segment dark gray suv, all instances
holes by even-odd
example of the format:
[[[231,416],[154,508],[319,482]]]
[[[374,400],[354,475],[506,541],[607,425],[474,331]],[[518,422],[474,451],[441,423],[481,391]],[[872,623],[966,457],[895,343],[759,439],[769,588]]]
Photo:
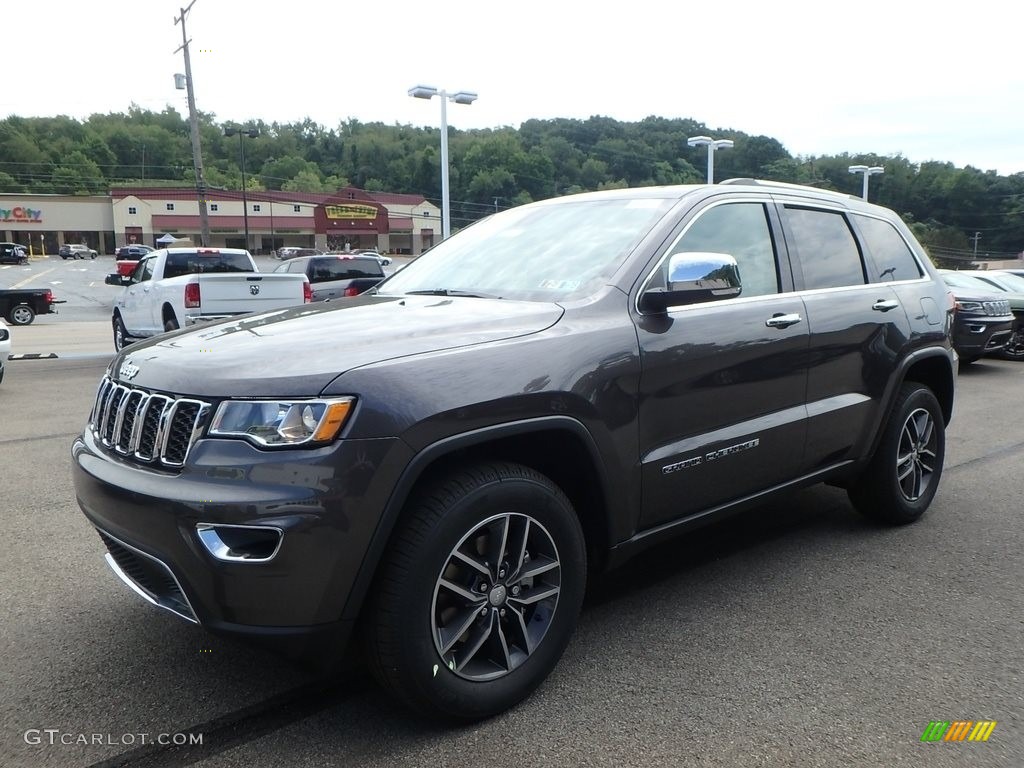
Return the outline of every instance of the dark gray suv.
[[[148,601],[210,630],[285,642],[308,658],[337,659],[352,635],[380,683],[415,710],[459,722],[489,716],[519,702],[546,678],[571,638],[588,578],[669,537],[822,480],[847,487],[853,506],[876,522],[905,525],[925,513],[939,486],[958,364],[950,343],[953,300],[918,243],[894,213],[851,197],[814,189],[744,180],[721,184],[608,191],[560,198],[514,208],[469,226],[361,296],[235,319],[142,342],[117,355],[102,381],[85,430],[72,446],[78,504],[101,535],[111,569]]]

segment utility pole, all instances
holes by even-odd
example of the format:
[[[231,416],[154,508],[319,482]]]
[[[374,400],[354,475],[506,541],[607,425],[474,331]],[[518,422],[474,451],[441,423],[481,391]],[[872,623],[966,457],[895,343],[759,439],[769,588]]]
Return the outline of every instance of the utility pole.
[[[981,236],[981,232],[976,231],[973,237],[969,238],[969,239],[973,240],[974,245],[973,248],[973,256],[976,260],[977,256],[978,242]]]
[[[206,189],[203,168],[198,118],[196,110],[189,51],[190,40],[186,36],[185,21],[186,15],[194,4],[194,0],[185,8],[181,8],[181,16],[175,19],[175,24],[181,23],[183,43],[175,52],[184,50],[185,78],[190,119],[196,189],[199,205],[201,236],[201,245],[207,248],[210,244],[210,232],[208,212],[206,198]]]

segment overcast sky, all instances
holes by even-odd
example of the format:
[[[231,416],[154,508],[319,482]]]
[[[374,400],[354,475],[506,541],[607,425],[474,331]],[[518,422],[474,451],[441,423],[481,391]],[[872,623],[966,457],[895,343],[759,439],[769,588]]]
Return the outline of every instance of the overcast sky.
[[[197,0],[187,19],[198,108],[222,120],[298,121],[308,117],[330,128],[347,119],[437,126],[440,104],[407,97],[408,88],[419,83],[480,93],[472,106],[449,105],[449,125],[462,129],[519,125],[530,118],[607,116],[633,122],[649,115],[700,120],[710,127],[775,137],[794,155],[872,152],[903,155],[913,163],[936,159],[1006,174],[1024,171],[1024,67],[1021,63],[1021,13],[1012,2],[984,0],[956,4],[899,0],[733,2],[518,0],[508,3],[455,0]],[[184,71],[180,27],[172,23],[183,3],[164,0],[39,0],[3,4],[3,83],[0,87],[0,116],[85,115],[126,111],[131,103],[157,111],[169,104],[187,116],[186,92],[174,90],[173,73]]]

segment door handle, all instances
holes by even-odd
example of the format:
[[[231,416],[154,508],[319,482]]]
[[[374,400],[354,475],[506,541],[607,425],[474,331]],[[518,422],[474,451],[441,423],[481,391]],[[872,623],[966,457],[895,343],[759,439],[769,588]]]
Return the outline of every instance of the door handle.
[[[774,315],[764,322],[767,327],[780,328],[785,328],[802,321],[802,317],[798,314],[780,314]]]
[[[878,300],[873,304],[872,309],[878,311],[886,312],[899,306],[899,303],[895,300]]]

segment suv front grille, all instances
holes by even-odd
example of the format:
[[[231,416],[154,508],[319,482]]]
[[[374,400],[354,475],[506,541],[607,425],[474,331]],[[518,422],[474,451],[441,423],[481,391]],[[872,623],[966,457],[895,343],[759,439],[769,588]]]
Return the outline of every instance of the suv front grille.
[[[1002,316],[1010,314],[1010,308],[1008,300],[994,300],[983,302],[984,309],[987,316]]]
[[[123,456],[144,462],[175,468],[183,465],[191,447],[201,434],[209,417],[211,406],[208,402],[153,393],[115,383],[105,376],[100,385],[90,420],[90,429],[102,445]]]

